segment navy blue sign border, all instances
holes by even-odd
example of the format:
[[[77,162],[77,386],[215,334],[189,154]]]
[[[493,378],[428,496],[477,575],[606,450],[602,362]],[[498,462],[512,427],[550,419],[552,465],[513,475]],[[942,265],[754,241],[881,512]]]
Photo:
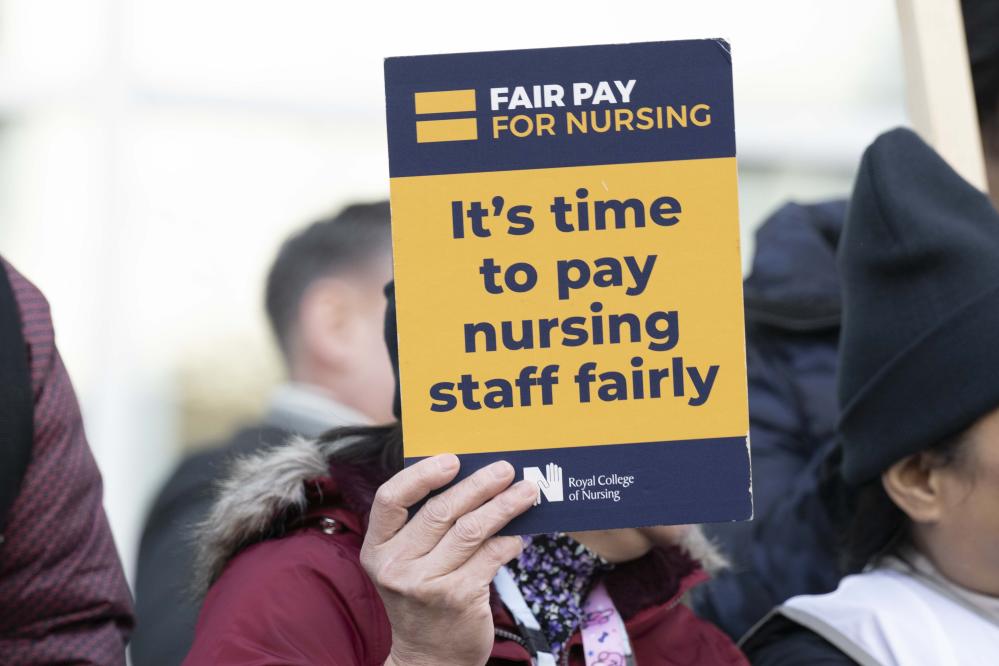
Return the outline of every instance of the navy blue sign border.
[[[728,43],[720,39],[692,40],[387,58],[384,62],[390,177],[397,177],[712,158],[735,156],[731,55]],[[708,104],[711,112],[711,125],[628,131],[516,138],[507,133],[499,139],[492,139],[489,88],[559,84],[569,90],[573,82],[625,81],[637,80],[629,105],[567,106],[555,112],[630,108]],[[416,116],[414,93],[464,89],[476,89],[476,112]],[[416,143],[416,121],[473,116],[477,119],[478,140]],[[549,109],[518,110],[495,113],[530,115],[553,111]]]
[[[719,522],[749,520],[752,516],[751,470],[746,437],[727,437],[692,440],[589,446],[467,454],[458,455],[462,465],[454,484],[494,461],[505,460],[513,464],[520,480],[526,467],[538,467],[543,472],[549,462],[562,467],[565,499],[561,502],[549,502],[545,499],[509,524],[500,534],[526,534],[658,525]],[[568,501],[568,477],[582,478],[603,475],[635,476],[635,486],[620,489],[620,501],[604,500]],[[424,458],[412,457],[405,460],[407,467]]]

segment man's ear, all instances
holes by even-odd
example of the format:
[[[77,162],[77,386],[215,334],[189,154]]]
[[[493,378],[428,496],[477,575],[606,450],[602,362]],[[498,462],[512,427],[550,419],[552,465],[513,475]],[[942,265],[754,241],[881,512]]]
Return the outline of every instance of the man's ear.
[[[921,452],[907,457],[897,462],[882,474],[882,484],[891,500],[916,523],[934,523],[940,520],[943,508],[940,469],[939,465],[933,465],[929,453]]]
[[[346,361],[352,348],[354,295],[349,286],[344,281],[333,278],[324,278],[315,281],[308,287],[300,302],[298,326],[301,343],[306,347],[309,357],[320,360],[326,364],[338,365]]]

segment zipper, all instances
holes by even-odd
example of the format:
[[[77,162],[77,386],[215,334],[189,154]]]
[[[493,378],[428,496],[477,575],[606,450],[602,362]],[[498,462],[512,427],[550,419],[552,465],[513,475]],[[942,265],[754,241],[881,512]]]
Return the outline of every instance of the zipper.
[[[505,629],[494,628],[494,634],[498,637],[515,642],[522,647],[530,654],[530,649],[526,641],[518,634],[504,630]],[[566,650],[560,661],[560,666],[568,666],[568,650]],[[535,666],[535,661],[533,656],[529,656],[529,663],[533,666]]]
[[[498,628],[494,628],[494,632],[497,637],[515,642],[529,652],[527,642],[518,634]]]

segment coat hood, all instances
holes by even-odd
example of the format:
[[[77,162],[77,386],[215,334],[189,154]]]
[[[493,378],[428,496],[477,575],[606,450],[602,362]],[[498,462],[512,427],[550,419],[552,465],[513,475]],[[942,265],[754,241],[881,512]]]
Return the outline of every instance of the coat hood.
[[[330,442],[293,436],[285,443],[259,452],[234,459],[227,476],[217,487],[215,503],[207,518],[195,527],[197,555],[193,590],[201,597],[221,574],[227,563],[243,549],[253,544],[283,535],[291,523],[317,508],[336,509],[348,529],[362,533],[366,526],[367,512],[375,490],[382,481],[377,472],[351,464],[338,465],[331,470],[330,457],[357,439],[340,439]],[[727,562],[698,526],[692,526],[680,546],[707,572],[712,573],[727,566]]]
[[[839,278],[836,261],[836,252],[846,213],[846,200],[835,200],[822,203],[806,205],[788,202],[774,213],[756,232],[756,249],[751,273],[744,283],[744,295],[747,323],[765,324],[790,331],[816,331],[839,326],[841,315]]]
[[[345,443],[341,440],[327,443],[294,435],[284,443],[255,453],[234,458],[225,477],[216,487],[215,501],[208,516],[193,529],[197,549],[194,590],[202,596],[221,573],[227,562],[241,550],[252,544],[280,535],[289,521],[305,512],[308,505],[307,481],[329,475],[328,457]]]

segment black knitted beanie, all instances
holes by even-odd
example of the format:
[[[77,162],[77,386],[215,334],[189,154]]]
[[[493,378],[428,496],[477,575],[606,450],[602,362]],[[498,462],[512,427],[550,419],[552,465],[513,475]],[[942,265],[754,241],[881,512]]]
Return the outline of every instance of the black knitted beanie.
[[[839,249],[839,266],[844,288],[838,388],[841,413],[839,430],[844,449],[843,476],[854,485],[872,480],[897,461],[956,434],[999,405],[999,214],[986,196],[964,180],[912,131],[898,128],[879,137],[865,152],[858,172]]]

